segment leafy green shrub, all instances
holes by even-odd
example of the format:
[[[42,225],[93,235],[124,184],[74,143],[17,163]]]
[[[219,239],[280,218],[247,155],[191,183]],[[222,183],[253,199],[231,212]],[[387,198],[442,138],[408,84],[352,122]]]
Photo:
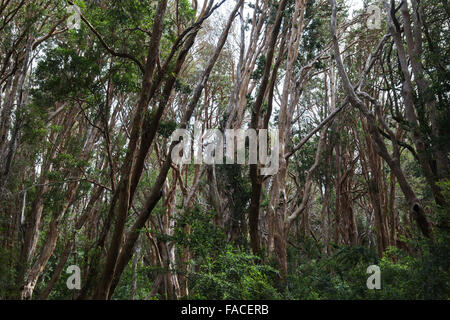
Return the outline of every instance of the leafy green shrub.
[[[272,284],[274,276],[276,276],[277,271],[269,266],[256,263],[257,257],[249,254],[239,249],[227,246],[226,251],[218,255],[216,258],[208,257],[202,265],[198,266],[198,271],[193,273],[190,277],[192,297],[200,299],[277,299],[281,297]]]
[[[328,258],[324,257],[320,260],[312,260],[300,265],[294,273],[289,276],[288,283],[289,292],[286,298],[297,299],[387,299],[391,300],[400,299],[448,299],[450,295],[450,275],[448,265],[450,242],[441,235],[441,239],[434,242],[427,240],[416,240],[416,244],[419,254],[413,256],[395,247],[388,248],[382,258],[378,262],[375,254],[362,247],[340,247],[335,254]],[[381,273],[381,290],[369,290],[365,284],[370,275],[366,273],[367,267],[372,264],[379,265]]]

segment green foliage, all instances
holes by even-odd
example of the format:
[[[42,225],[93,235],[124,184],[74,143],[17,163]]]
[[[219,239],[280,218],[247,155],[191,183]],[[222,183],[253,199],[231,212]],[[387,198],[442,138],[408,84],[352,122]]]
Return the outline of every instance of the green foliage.
[[[175,130],[177,126],[177,125],[176,121],[172,120],[168,120],[164,121],[160,121],[159,126],[157,131],[159,135],[160,135],[168,139]]]
[[[320,260],[313,259],[300,265],[289,277],[288,283],[289,289],[287,297],[295,299],[448,299],[450,295],[450,283],[449,260],[450,248],[448,236],[439,235],[441,239],[435,243],[425,240],[417,241],[415,245],[419,253],[415,257],[395,247],[391,247],[387,249],[382,259],[378,260],[374,251],[369,250],[365,247],[341,247],[330,257],[323,256]],[[367,267],[374,264],[379,265],[381,272],[381,290],[369,290],[366,286],[367,278],[371,275],[366,273]]]
[[[0,250],[0,299],[5,299],[9,297],[12,293],[14,286],[14,280],[17,274],[16,269],[12,267],[15,261],[13,251],[12,249],[8,250]]]
[[[272,278],[277,275],[277,271],[269,266],[256,263],[258,258],[239,249],[227,246],[225,250],[216,257],[207,257],[204,263],[198,266],[199,271],[193,273],[190,277],[192,298],[203,299],[278,299],[281,297],[274,287]]]
[[[186,210],[183,215],[179,216],[176,221],[176,226],[172,240],[182,247],[189,249],[197,261],[200,261],[209,256],[214,255],[224,250],[226,239],[223,231],[212,223],[212,218],[214,214],[201,211],[199,207],[195,207],[191,210]],[[186,232],[186,226],[190,229],[189,233]]]
[[[188,275],[191,298],[200,299],[276,299],[281,297],[272,284],[277,275],[277,271],[269,266],[258,263],[259,258],[250,254],[246,251],[226,243],[224,231],[212,223],[213,214],[202,212],[198,206],[193,209],[187,211],[177,219],[176,228],[174,234],[170,239],[182,248],[188,248],[193,256],[190,264],[193,270]],[[185,232],[188,225],[189,233]]]
[[[266,59],[265,55],[260,55],[257,59],[256,67],[254,72],[252,73],[251,78],[253,80],[257,80],[261,79],[264,73],[265,63],[266,65]]]

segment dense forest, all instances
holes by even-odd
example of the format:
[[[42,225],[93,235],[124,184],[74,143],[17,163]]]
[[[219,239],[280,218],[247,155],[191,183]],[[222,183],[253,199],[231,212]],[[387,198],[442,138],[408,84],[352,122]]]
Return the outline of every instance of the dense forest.
[[[447,0],[278,0],[0,0],[0,299],[137,299],[450,299],[450,6]],[[375,288],[369,286],[371,270],[379,274]]]

